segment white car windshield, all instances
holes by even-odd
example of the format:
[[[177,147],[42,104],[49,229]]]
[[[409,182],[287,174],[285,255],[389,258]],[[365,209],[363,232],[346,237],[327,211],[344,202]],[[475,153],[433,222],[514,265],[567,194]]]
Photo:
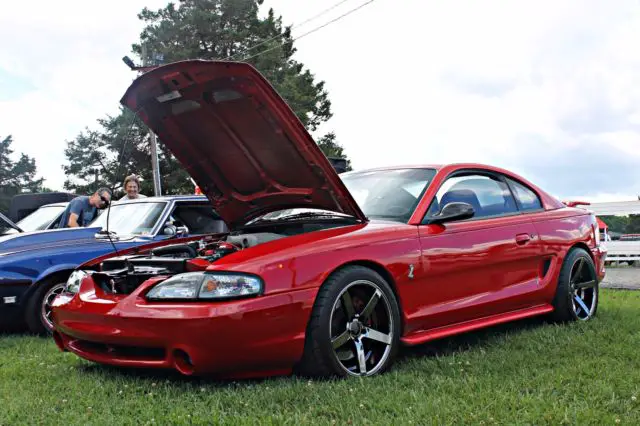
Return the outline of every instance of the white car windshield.
[[[18,222],[17,224],[24,232],[43,230],[65,210],[65,205],[59,206],[45,206],[41,207]]]
[[[413,213],[421,197],[435,175],[436,171],[432,169],[408,168],[406,169],[396,169],[349,173],[341,176],[347,188],[367,217],[394,221],[407,222]]]
[[[109,225],[108,230],[114,232],[119,235],[150,235],[155,227],[166,206],[165,202],[138,202],[134,203],[115,204],[110,207],[110,211],[104,210],[88,227],[100,227],[106,231],[107,215],[109,219]]]

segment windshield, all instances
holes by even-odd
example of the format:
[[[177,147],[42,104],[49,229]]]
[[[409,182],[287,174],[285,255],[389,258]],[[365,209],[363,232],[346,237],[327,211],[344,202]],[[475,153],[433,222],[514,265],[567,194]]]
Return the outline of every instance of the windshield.
[[[394,221],[407,222],[413,213],[421,197],[436,173],[435,169],[411,169],[379,170],[375,171],[350,173],[341,177],[347,188],[367,217]]]
[[[164,202],[135,202],[137,203],[115,204],[111,206],[109,214],[109,231],[112,231],[119,235],[147,235],[151,234],[161,215],[166,205]],[[106,231],[107,209],[88,226],[91,227],[101,227]]]
[[[53,221],[64,211],[66,206],[62,205],[58,206],[45,206],[41,207],[18,222],[17,224],[24,232],[43,230],[47,228],[49,224]]]

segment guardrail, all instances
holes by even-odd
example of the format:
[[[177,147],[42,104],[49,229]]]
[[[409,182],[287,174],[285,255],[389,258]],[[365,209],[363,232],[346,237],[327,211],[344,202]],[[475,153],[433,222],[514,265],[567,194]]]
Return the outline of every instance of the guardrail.
[[[627,262],[636,262],[640,263],[640,241],[608,241],[603,243],[607,249],[607,254],[606,261]]]

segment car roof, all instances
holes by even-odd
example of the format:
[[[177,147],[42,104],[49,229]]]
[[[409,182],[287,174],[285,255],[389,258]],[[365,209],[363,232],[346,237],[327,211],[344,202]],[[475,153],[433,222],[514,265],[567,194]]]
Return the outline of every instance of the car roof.
[[[65,207],[70,203],[68,202],[58,202],[56,203],[52,203],[43,205],[38,208],[49,207]]]
[[[122,204],[125,203],[132,203],[152,201],[158,202],[177,201],[201,201],[203,202],[208,201],[206,196],[200,195],[168,195],[166,196],[154,196],[148,197],[132,200],[120,200],[122,201],[115,200],[114,203]],[[54,203],[46,204],[39,207],[66,207],[70,202],[59,202],[58,203]]]
[[[202,195],[169,195],[165,196],[154,196],[142,198],[131,200],[114,200],[114,204],[126,204],[130,203],[151,202],[158,202],[181,201],[194,201],[207,202],[208,200],[206,196]]]

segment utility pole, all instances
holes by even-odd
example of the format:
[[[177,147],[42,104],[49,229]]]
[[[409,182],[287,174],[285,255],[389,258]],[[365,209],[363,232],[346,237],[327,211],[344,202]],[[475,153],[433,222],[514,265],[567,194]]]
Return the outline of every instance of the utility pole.
[[[151,157],[152,171],[154,190],[154,196],[161,196],[161,185],[159,165],[157,150],[157,138],[154,132],[150,128],[150,147]],[[143,67],[146,67],[148,63],[148,58],[147,54],[146,45],[142,43],[142,55]]]

